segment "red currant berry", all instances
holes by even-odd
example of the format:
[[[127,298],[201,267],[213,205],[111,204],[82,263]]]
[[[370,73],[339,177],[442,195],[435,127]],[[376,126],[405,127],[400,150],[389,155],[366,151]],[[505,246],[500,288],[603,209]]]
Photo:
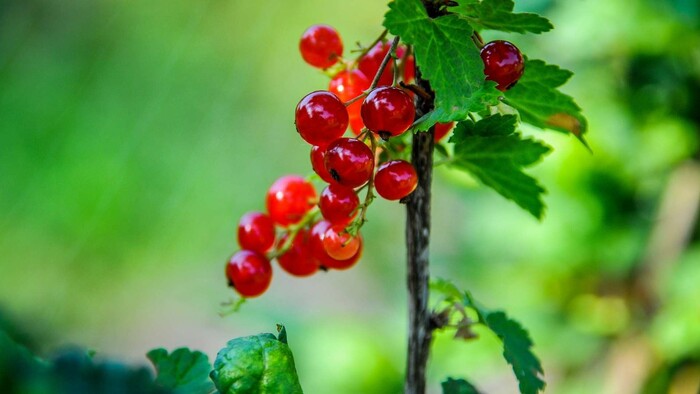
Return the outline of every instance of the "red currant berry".
[[[361,256],[362,246],[362,238],[360,237],[360,246],[356,254],[347,260],[337,260],[328,255],[323,245],[324,238],[327,231],[331,226],[330,222],[324,220],[317,223],[312,227],[310,244],[312,257],[317,260],[320,266],[327,269],[346,269],[351,267],[357,263]]]
[[[329,256],[336,260],[340,260],[341,261],[350,259],[357,254],[361,244],[361,242],[359,234],[355,237],[345,232],[345,226],[334,225],[327,229],[324,237],[322,241],[324,249]]]
[[[266,201],[267,210],[270,217],[277,224],[284,227],[299,222],[308,211],[313,208],[317,201],[317,196],[313,185],[300,176],[294,175],[288,175],[280,178],[272,185],[268,191]]]
[[[361,109],[361,114],[366,127],[370,130],[380,135],[381,138],[386,139],[390,137],[399,135],[406,131],[414,121],[415,111],[412,98],[406,92],[401,89],[392,87],[381,87],[370,92],[363,102]]]
[[[524,70],[524,60],[522,55],[518,48],[510,42],[501,40],[497,40],[488,43],[482,48],[480,53],[485,67],[484,71],[487,80],[491,80],[498,83],[497,88],[502,91],[504,91],[514,86],[523,74]]]
[[[311,258],[310,241],[310,234],[308,230],[301,229],[296,235],[289,250],[277,258],[280,267],[292,275],[302,277],[312,275],[319,269],[318,260]],[[281,244],[286,243],[287,235],[282,238]]]
[[[325,148],[317,146],[313,146],[311,150],[310,157],[312,168],[316,174],[318,174],[322,180],[328,183],[334,182],[331,176],[328,172],[325,167],[324,161],[325,153]]]
[[[327,68],[333,66],[339,59],[342,55],[343,49],[342,41],[337,31],[330,26],[320,24],[309,27],[303,34],[300,41],[299,48],[303,59],[309,64],[318,68]]]
[[[374,166],[374,158],[371,149],[363,142],[354,138],[340,138],[329,145],[325,153],[324,163],[326,168],[336,183],[352,188],[361,186],[368,181],[372,173]]]
[[[336,95],[342,102],[346,102],[359,96],[370,87],[370,80],[359,70],[346,71],[346,70],[335,75],[330,82],[328,90]],[[365,126],[362,122],[360,113],[361,109],[361,99],[347,106],[349,121],[352,128],[356,133]]]
[[[228,262],[226,268],[226,275],[230,283],[241,296],[246,297],[255,297],[261,295],[269,287],[272,277],[272,269],[268,260],[263,256],[255,252],[247,250],[241,250],[233,255]]]
[[[415,78],[415,58],[413,55],[409,55],[404,61],[403,68],[403,79],[405,83],[412,83]]]
[[[367,76],[370,81],[374,79],[384,58],[391,48],[391,44],[387,42],[379,42],[371,49],[359,60],[358,65],[359,70],[363,72]],[[393,64],[390,62],[383,71],[378,83],[378,86],[387,86],[393,84]]]
[[[416,171],[411,163],[401,160],[389,161],[379,166],[374,180],[377,193],[384,198],[388,200],[399,200],[409,195],[416,189],[418,181]]]
[[[441,140],[452,130],[454,126],[454,122],[451,122],[447,123],[436,123],[434,129],[434,140],[435,142],[439,142]]]
[[[305,96],[296,107],[295,118],[296,129],[304,140],[313,145],[325,146],[343,135],[348,126],[349,120],[347,109],[338,97],[327,91],[315,91]]]
[[[346,225],[353,219],[355,215],[360,202],[359,198],[352,188],[336,184],[331,184],[324,189],[321,194],[319,205],[321,213],[324,218],[333,224]]]
[[[263,254],[267,252],[274,245],[275,237],[275,233],[274,224],[270,217],[260,212],[250,212],[243,215],[239,222],[237,235],[239,244],[242,249],[254,251]]]

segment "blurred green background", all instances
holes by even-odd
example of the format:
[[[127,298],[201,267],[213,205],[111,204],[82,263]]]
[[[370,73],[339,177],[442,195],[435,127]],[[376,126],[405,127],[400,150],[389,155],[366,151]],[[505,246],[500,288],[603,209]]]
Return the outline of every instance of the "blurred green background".
[[[235,249],[235,226],[243,212],[263,209],[265,191],[276,178],[287,173],[309,174],[308,147],[294,132],[293,109],[304,93],[326,87],[327,77],[304,64],[296,50],[300,34],[312,23],[335,25],[350,49],[358,41],[368,44],[379,34],[386,4],[380,1],[329,2],[317,1],[264,3],[233,0],[70,0],[3,0],[0,4],[0,321],[39,354],[48,354],[66,344],[79,344],[112,359],[144,364],[147,349],[187,346],[205,351],[212,357],[231,337],[273,331],[275,323],[285,323],[306,393],[392,393],[401,391],[406,338],[406,302],[404,278],[403,206],[379,200],[369,212],[365,256],[355,268],[297,280],[276,269],[271,290],[228,318],[218,317],[219,303],[232,297],[223,275],[224,262]],[[588,137],[593,156],[570,136],[527,129],[556,149],[534,172],[549,189],[547,217],[540,224],[509,202],[460,174],[439,167],[434,188],[433,274],[453,280],[489,306],[502,308],[529,328],[545,368],[549,393],[696,393],[700,380],[700,135],[700,3],[692,0],[595,0],[583,1],[523,0],[516,7],[548,15],[557,29],[540,37],[485,33],[485,39],[510,38],[528,55],[574,70],[576,75],[563,89],[575,97],[591,123]],[[449,332],[437,336],[429,369],[431,393],[446,376],[467,377],[488,393],[513,393],[516,386],[495,338],[485,333],[478,342],[454,342]]]

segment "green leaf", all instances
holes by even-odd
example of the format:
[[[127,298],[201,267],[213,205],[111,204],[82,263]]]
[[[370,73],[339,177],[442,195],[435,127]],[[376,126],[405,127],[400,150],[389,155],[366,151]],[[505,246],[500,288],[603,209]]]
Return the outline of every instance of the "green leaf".
[[[485,81],[479,50],[470,38],[474,30],[467,20],[454,14],[431,19],[420,0],[394,0],[389,5],[390,9],[385,16],[384,25],[392,34],[399,36],[406,42],[413,45],[416,61],[424,77],[429,80],[436,95],[435,109],[420,119],[416,126],[418,130],[427,130],[437,122],[446,122],[465,119],[469,112],[478,112],[487,106],[496,104],[501,93],[495,87],[495,82]]]
[[[560,92],[557,88],[563,85],[574,73],[554,65],[548,65],[544,61],[526,59],[524,74],[515,86],[505,92],[504,102],[518,110],[521,120],[541,128],[546,128],[564,132],[570,132],[585,144],[583,136],[587,128],[587,122],[579,107],[570,96]]]
[[[451,11],[456,12],[463,16],[476,28],[490,30],[496,30],[519,33],[523,34],[529,32],[537,34],[553,29],[552,24],[545,18],[537,14],[531,13],[513,13],[514,4],[514,0],[484,0],[480,2],[471,1],[469,2],[459,2],[460,6],[450,8]]]
[[[292,353],[288,345],[281,340],[286,340],[286,332],[283,327],[277,327],[280,334],[279,339],[270,333],[244,337],[234,339],[228,342],[227,346],[218,353],[211,376],[218,390],[224,394],[239,394],[250,393],[271,394],[275,393],[288,394],[295,394],[302,393],[293,359]]]
[[[535,179],[524,173],[522,169],[535,163],[541,159],[543,155],[549,152],[550,148],[535,140],[523,137],[514,131],[517,120],[514,115],[504,115],[496,114],[482,119],[477,122],[467,120],[459,122],[450,141],[455,143],[453,166],[466,170],[476,177],[485,185],[490,187],[506,198],[513,201],[540,220],[544,214],[544,204],[541,197],[545,191]]]
[[[500,338],[504,347],[503,355],[507,362],[511,365],[515,375],[519,382],[519,389],[522,394],[536,394],[544,390],[546,384],[540,376],[544,373],[541,363],[531,349],[533,345],[528,333],[517,321],[510,319],[503,311],[491,311],[481,306],[476,302],[471,294],[466,293],[464,300],[465,305],[476,310],[480,322],[486,326]]]
[[[443,394],[479,394],[479,391],[472,384],[467,381],[463,379],[457,379],[447,378],[447,380],[441,383]]]
[[[211,366],[207,357],[204,353],[197,351],[191,351],[185,348],[179,348],[169,355],[165,349],[154,349],[147,353],[147,357],[153,364],[157,372],[156,383],[159,387],[171,390],[177,393],[207,394],[214,392],[214,386],[209,377]]]

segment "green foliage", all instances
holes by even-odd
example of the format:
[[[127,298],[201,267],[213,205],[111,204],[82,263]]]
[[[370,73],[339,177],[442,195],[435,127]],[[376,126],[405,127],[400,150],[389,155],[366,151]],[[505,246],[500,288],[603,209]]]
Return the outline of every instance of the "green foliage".
[[[450,9],[466,18],[476,29],[498,30],[506,32],[513,32],[523,34],[529,32],[537,34],[549,31],[553,28],[550,22],[545,18],[537,14],[531,13],[513,13],[514,4],[514,0],[485,0],[481,1],[472,1],[460,2],[459,6]]]
[[[206,355],[204,353],[183,348],[177,349],[170,354],[164,349],[160,348],[149,351],[146,356],[153,364],[157,372],[155,384],[160,387],[171,390],[176,393],[189,394],[206,394],[214,391],[214,386],[208,375],[211,370],[211,366]]]
[[[478,50],[471,38],[474,28],[464,19],[456,15],[448,15],[431,19],[420,0],[395,0],[389,4],[390,10],[385,16],[384,25],[392,34],[400,36],[407,43],[413,45],[416,61],[424,77],[429,80],[436,95],[435,110],[421,118],[416,126],[418,130],[426,130],[436,123],[465,119],[469,112],[478,112],[487,106],[496,104],[500,92],[495,89],[495,83],[484,81],[483,64]]]
[[[218,353],[211,376],[217,388],[221,393],[228,394],[259,393],[264,394],[283,393],[294,394],[302,392],[291,351],[286,342],[286,331],[284,327],[278,326],[279,338],[269,333],[237,338],[228,342],[226,347]]]
[[[447,380],[441,383],[442,389],[443,394],[479,394],[479,391],[472,384],[467,381],[463,379],[458,379],[448,378]]]
[[[482,119],[477,122],[470,120],[459,122],[450,141],[455,143],[453,165],[468,171],[479,179],[484,184],[492,188],[505,197],[512,200],[538,218],[542,218],[544,211],[544,206],[541,196],[545,191],[535,179],[523,173],[522,169],[539,161],[551,149],[541,143],[529,138],[524,138],[515,131],[517,119],[514,115],[501,115],[497,114]]]
[[[531,349],[533,345],[528,333],[518,322],[508,317],[504,312],[489,310],[478,304],[469,292],[463,293],[449,281],[439,279],[431,282],[431,289],[442,295],[444,304],[449,306],[442,313],[466,315],[465,308],[473,310],[478,317],[476,324],[480,324],[491,330],[503,342],[503,355],[505,359],[512,367],[514,373],[519,382],[519,389],[522,394],[536,394],[544,390],[545,384],[542,378],[543,370],[541,363]]]
[[[526,122],[541,128],[545,128],[572,133],[584,143],[583,136],[587,128],[587,122],[581,113],[581,109],[571,97],[556,89],[562,85],[574,74],[570,71],[566,70],[554,65],[548,65],[544,61],[525,59],[525,71],[522,77],[516,85],[505,92],[505,103],[517,109],[522,121]]]
[[[11,340],[4,332],[0,331],[0,384],[3,394],[90,394],[113,393],[148,394],[169,394],[174,392],[160,387],[153,382],[152,374],[147,368],[132,367],[109,361],[96,361],[85,351],[78,349],[65,350],[46,362],[33,355],[25,348]]]

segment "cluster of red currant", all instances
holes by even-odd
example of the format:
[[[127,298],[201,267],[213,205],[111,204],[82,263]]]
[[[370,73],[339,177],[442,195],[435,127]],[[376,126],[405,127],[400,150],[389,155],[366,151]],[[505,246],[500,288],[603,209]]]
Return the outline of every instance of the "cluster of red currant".
[[[326,25],[314,25],[304,32],[299,46],[302,57],[308,64],[326,71],[331,77],[328,90],[308,93],[297,105],[295,115],[296,128],[301,137],[312,146],[310,156],[313,171],[327,184],[319,198],[313,185],[301,176],[289,175],[279,178],[268,191],[266,202],[267,214],[252,211],[241,218],[238,228],[238,240],[241,250],[231,257],[226,267],[229,283],[244,297],[258,296],[268,288],[272,277],[271,259],[276,259],[282,269],[295,276],[309,276],[320,270],[350,268],[360,259],[363,243],[359,230],[366,220],[366,212],[376,193],[388,200],[402,200],[414,191],[418,184],[417,174],[412,164],[397,157],[401,150],[390,143],[405,133],[415,121],[414,94],[421,92],[411,83],[414,78],[414,58],[407,46],[399,45],[398,38],[390,42],[384,40],[384,34],[352,61],[344,61],[342,40],[336,30]],[[499,89],[504,90],[513,85],[522,74],[522,57],[518,51],[520,67],[513,66],[512,53],[503,50],[517,47],[503,41],[495,41],[484,46],[482,52],[487,78],[497,81]],[[435,125],[435,140],[439,141],[451,130],[453,123]],[[354,137],[343,137],[349,127]],[[363,202],[357,194],[366,189]]]

